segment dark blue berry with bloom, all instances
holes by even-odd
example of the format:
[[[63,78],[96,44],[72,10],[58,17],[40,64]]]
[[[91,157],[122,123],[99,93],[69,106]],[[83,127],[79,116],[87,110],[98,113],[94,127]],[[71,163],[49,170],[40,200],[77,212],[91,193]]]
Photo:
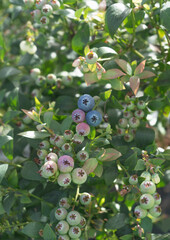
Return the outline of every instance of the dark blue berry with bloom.
[[[95,110],[88,112],[86,116],[86,120],[89,125],[92,126],[96,127],[97,126],[101,123],[102,119],[102,117],[101,113]]]
[[[87,94],[85,94],[81,96],[78,101],[78,108],[86,112],[91,111],[95,105],[95,101],[94,101],[93,97]]]

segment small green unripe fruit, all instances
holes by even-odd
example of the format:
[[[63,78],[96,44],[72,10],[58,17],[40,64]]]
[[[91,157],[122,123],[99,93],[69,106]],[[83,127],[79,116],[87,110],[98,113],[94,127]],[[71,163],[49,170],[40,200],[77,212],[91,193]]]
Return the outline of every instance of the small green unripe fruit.
[[[84,228],[86,225],[86,219],[85,218],[81,216],[80,224],[78,225],[80,228]]]
[[[45,16],[41,17],[40,21],[41,25],[45,25],[44,26],[48,24],[49,22],[49,18]]]
[[[138,176],[136,175],[132,175],[131,177],[130,175],[129,182],[131,185],[136,185],[138,182]]]
[[[56,225],[55,229],[57,233],[62,234],[67,234],[68,230],[69,230],[69,226],[67,222],[65,221],[61,221]]]
[[[133,117],[129,119],[129,126],[132,128],[137,128],[140,124],[140,123],[139,119],[138,119],[134,117]]]
[[[82,150],[77,153],[77,157],[80,162],[85,162],[89,157],[89,155],[87,151],[83,150]]]
[[[136,118],[142,119],[144,116],[145,115],[143,111],[141,110],[137,110],[137,112],[136,110],[134,114]]]
[[[141,178],[142,177],[149,181],[151,178],[151,174],[149,172],[145,171],[141,174]]]
[[[133,116],[132,112],[128,111],[125,111],[123,114],[123,118],[129,119],[129,118],[133,117]]]
[[[67,221],[69,224],[70,225],[74,226],[79,224],[81,219],[81,217],[79,213],[80,212],[74,211],[70,211],[72,212],[69,212],[66,219],[67,219]]]
[[[38,86],[42,86],[45,81],[45,77],[40,75],[41,76],[38,76],[35,80],[35,84]]]
[[[67,198],[61,198],[59,202],[59,206],[62,208],[69,209],[70,208],[69,199]]]
[[[139,205],[135,208],[134,213],[136,217],[141,219],[145,217],[146,217],[147,213],[147,210],[144,209]]]
[[[124,118],[123,118],[119,119],[119,120],[118,124],[120,128],[126,128],[128,123],[128,120]]]
[[[60,148],[65,142],[65,140],[63,136],[56,135],[55,141],[55,145]]]
[[[69,235],[72,239],[76,239],[80,237],[81,235],[81,230],[78,226],[75,226],[71,227],[69,231]]]
[[[161,207],[157,205],[156,205],[150,209],[149,212],[153,217],[157,217],[161,215]]]
[[[65,130],[64,135],[65,140],[71,140],[73,136],[73,131],[69,130]]]
[[[127,109],[130,110],[134,110],[135,106],[133,102],[129,102],[128,104],[127,102]]]
[[[91,202],[91,195],[88,193],[82,193],[80,196],[80,203],[83,205],[89,205]]]
[[[67,214],[67,210],[64,208],[58,208],[57,210],[56,208],[55,214],[55,218],[58,220],[64,220],[66,218]]]
[[[40,160],[44,160],[47,155],[47,151],[44,149],[39,150],[37,152],[37,156],[38,156]]]
[[[43,149],[49,149],[50,145],[48,141],[45,140],[43,141],[39,144],[39,146],[42,150]]]
[[[40,172],[41,176],[45,178],[48,178],[54,175],[57,171],[57,164],[53,161],[48,161],[41,167]]]
[[[72,179],[75,184],[84,184],[82,183],[86,182],[87,179],[87,175],[84,169],[82,168],[75,168],[72,172]]]
[[[139,101],[137,104],[137,108],[139,109],[143,109],[141,110],[145,109],[146,105],[147,104],[143,101]]]
[[[153,183],[158,184],[160,182],[160,178],[158,174],[159,173],[155,173],[153,174],[152,175],[152,181]]]
[[[97,62],[98,58],[98,56],[95,52],[91,51],[86,55],[85,59],[86,57],[86,62],[89,64],[93,64]]]
[[[118,137],[119,136],[124,136],[125,135],[125,131],[127,131],[123,128],[117,128]]]
[[[153,195],[153,197],[155,201],[155,205],[159,205],[161,202],[161,197],[159,193],[155,192]]]
[[[53,10],[52,6],[48,4],[46,4],[42,7],[42,11],[41,9],[43,15],[48,16],[50,16],[52,14]]]
[[[71,146],[69,143],[65,143],[62,147],[63,148],[61,148],[64,153],[70,153],[72,151],[72,147]]]
[[[84,137],[77,134],[75,134],[73,138],[73,142],[77,144],[82,144],[84,140]]]
[[[70,240],[70,237],[67,235],[59,235],[58,238],[58,240]]]
[[[60,186],[65,187],[69,186],[71,182],[71,175],[68,173],[64,173],[66,174],[59,174],[57,181]]]
[[[156,189],[156,187],[154,183],[150,181],[145,180],[145,181],[142,182],[140,186],[140,189],[142,193],[147,193],[151,194],[155,193]]]
[[[56,154],[52,152],[48,154],[45,158],[45,162],[50,161],[52,161],[57,162],[58,158],[57,154]]]
[[[144,209],[149,209],[153,207],[154,203],[155,202],[153,197],[151,196],[153,195],[147,194],[143,194],[140,198],[140,206]]]
[[[129,142],[133,141],[134,138],[132,134],[128,133],[127,132],[124,136],[124,140],[127,142]]]
[[[47,83],[52,84],[54,84],[56,81],[57,80],[55,75],[53,74],[48,74],[46,79]]]

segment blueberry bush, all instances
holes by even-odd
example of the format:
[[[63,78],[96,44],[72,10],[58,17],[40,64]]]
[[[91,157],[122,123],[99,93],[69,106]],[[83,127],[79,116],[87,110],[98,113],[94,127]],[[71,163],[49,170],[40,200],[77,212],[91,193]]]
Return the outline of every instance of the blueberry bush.
[[[169,208],[170,164],[169,131],[170,95],[169,85],[170,71],[170,2],[159,0],[79,0],[0,0],[0,7],[0,115],[0,239],[34,240],[67,240],[72,239],[79,240],[136,240],[140,239],[153,240],[170,240],[170,213]]]

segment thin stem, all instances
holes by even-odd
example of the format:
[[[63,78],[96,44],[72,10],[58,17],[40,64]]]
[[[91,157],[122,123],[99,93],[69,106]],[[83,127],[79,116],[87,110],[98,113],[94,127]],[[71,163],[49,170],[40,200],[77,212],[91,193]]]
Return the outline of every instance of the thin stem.
[[[0,161],[0,164],[7,164],[15,167],[22,168],[22,166],[18,164],[12,163],[13,162]]]
[[[131,47],[133,45],[135,38],[135,33],[136,29],[135,24],[135,16],[133,6],[133,2],[134,1],[130,0],[130,5],[132,9],[131,14],[132,18],[133,30],[133,34],[130,45]]]
[[[121,164],[119,160],[117,160],[117,164],[123,169],[128,177],[130,177],[130,175],[125,167]]]
[[[74,201],[75,203],[77,201],[80,191],[80,185],[77,185],[77,189],[76,194]]]

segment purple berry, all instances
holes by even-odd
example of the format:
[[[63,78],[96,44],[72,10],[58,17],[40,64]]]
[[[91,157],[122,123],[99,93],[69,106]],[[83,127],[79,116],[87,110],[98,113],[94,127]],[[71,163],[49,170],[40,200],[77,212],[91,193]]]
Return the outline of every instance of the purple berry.
[[[71,172],[73,170],[74,166],[74,162],[73,158],[67,155],[65,155],[61,156],[58,160],[58,167],[60,171],[64,173]]]
[[[87,136],[90,132],[90,126],[86,123],[79,123],[76,127],[76,132],[81,136]]]
[[[85,112],[79,109],[77,109],[73,111],[72,114],[72,118],[74,122],[79,123],[83,122],[85,119]]]

